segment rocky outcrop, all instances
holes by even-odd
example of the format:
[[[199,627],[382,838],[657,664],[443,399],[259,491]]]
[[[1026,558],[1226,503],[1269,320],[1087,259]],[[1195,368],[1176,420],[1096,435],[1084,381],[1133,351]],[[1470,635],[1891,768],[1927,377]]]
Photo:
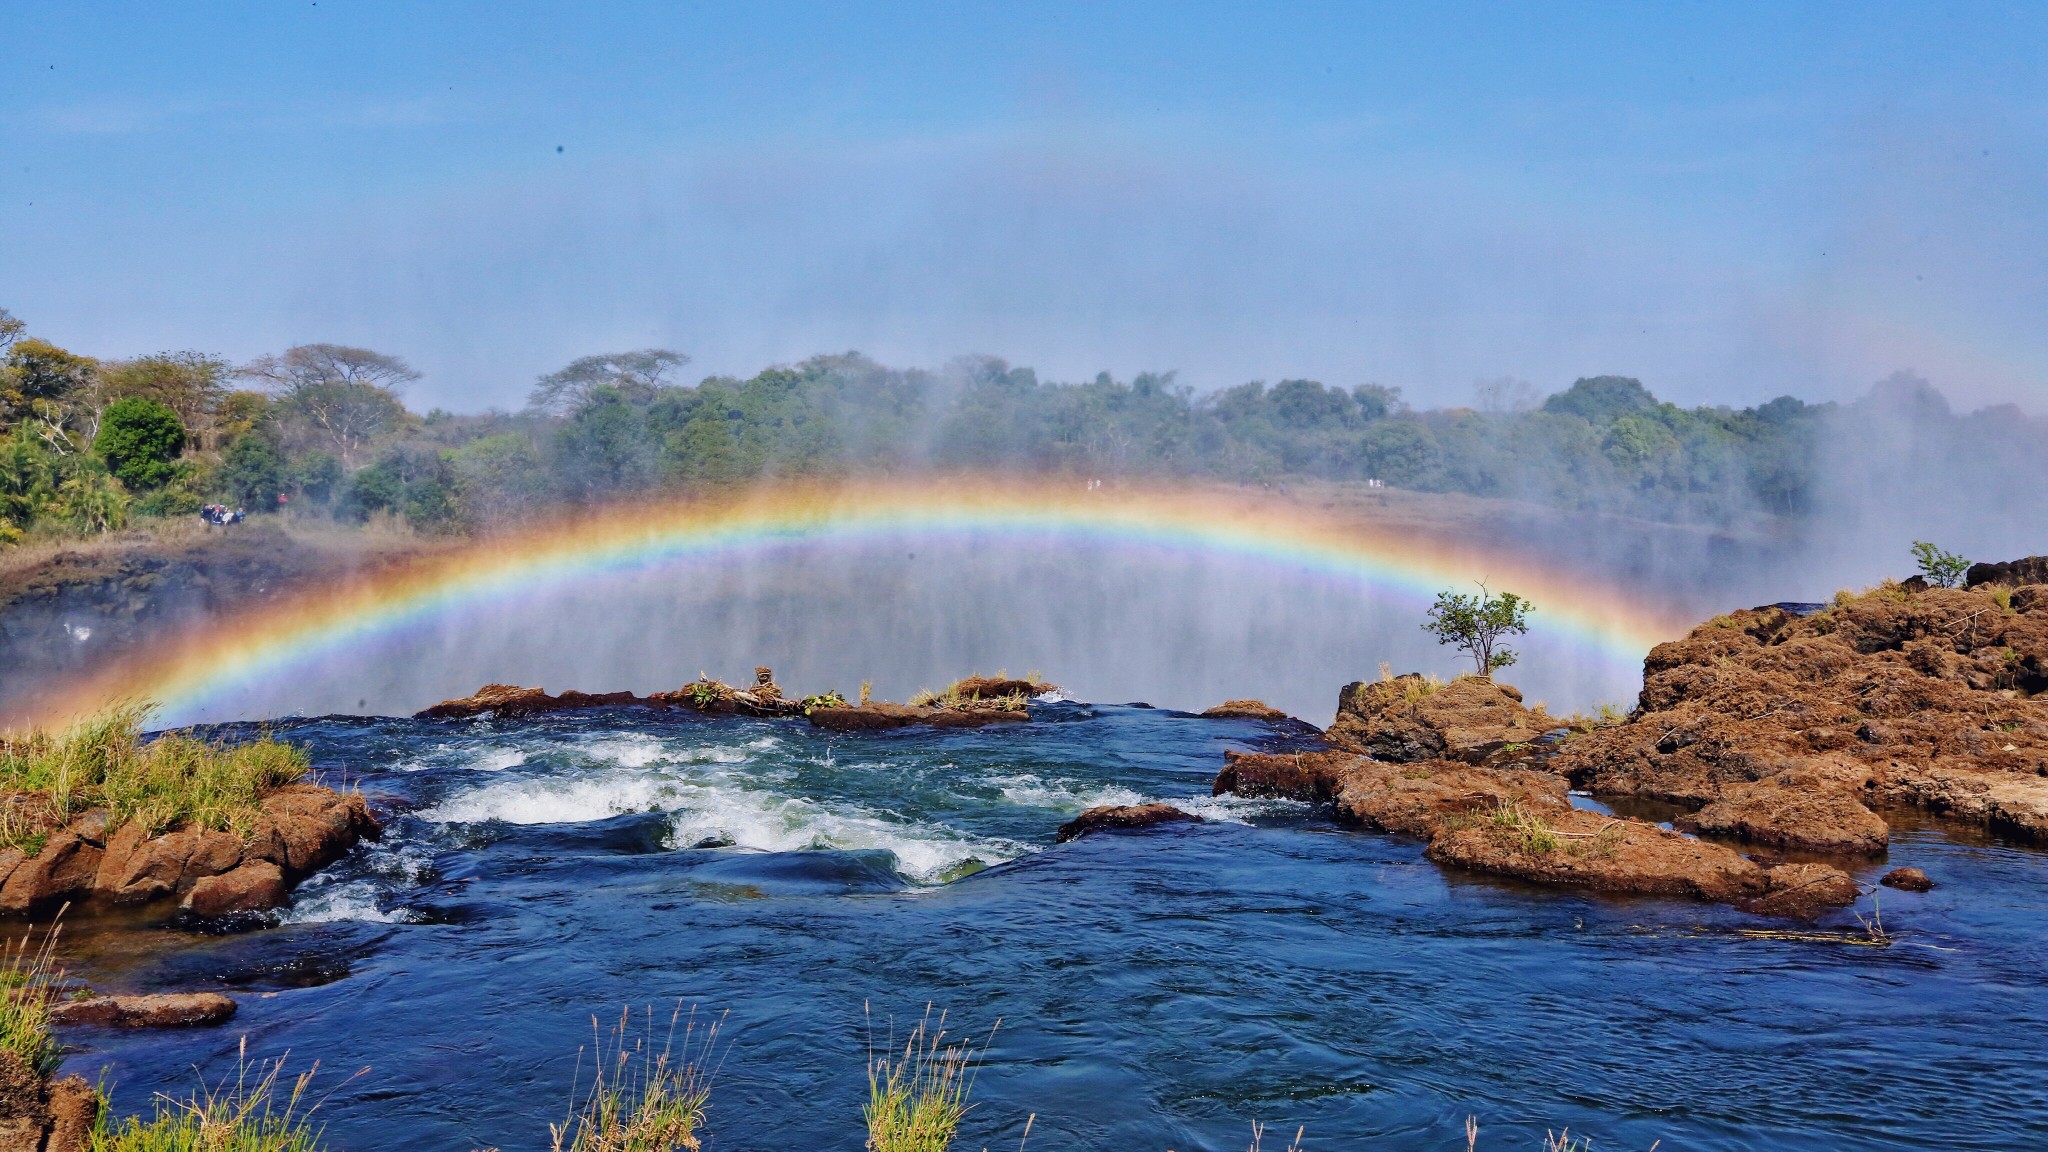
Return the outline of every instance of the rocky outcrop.
[[[18,1152],[85,1152],[90,1147],[91,1134],[99,1115],[100,1098],[93,1086],[81,1077],[74,1076],[52,1082],[41,1077],[15,1052],[0,1050],[0,1151]]]
[[[1503,752],[1513,756],[1559,724],[1539,710],[1527,709],[1518,690],[1483,677],[1462,677],[1445,684],[1412,674],[1370,682],[1353,682],[1340,691],[1337,716],[1325,733],[1326,741],[1336,747],[1391,761],[1409,762],[1440,757],[1478,763]]]
[[[29,916],[47,912],[67,903],[93,902],[114,905],[137,905],[178,898],[184,910],[200,917],[259,911],[284,904],[291,885],[340,858],[360,840],[377,838],[382,830],[361,795],[300,782],[276,788],[261,799],[254,825],[247,836],[227,830],[177,829],[152,836],[142,824],[130,821],[108,833],[107,812],[91,810],[49,834],[34,856],[15,848],[0,853],[0,915]]]
[[[1286,712],[1271,707],[1258,699],[1234,699],[1204,710],[1199,715],[1204,718],[1219,719],[1243,719],[1273,722],[1287,721],[1292,719]]]
[[[1133,830],[1171,823],[1201,823],[1204,818],[1165,803],[1155,802],[1136,805],[1112,805],[1089,808],[1059,828],[1055,835],[1056,842],[1068,842],[1092,832],[1112,830]]]
[[[1627,722],[1576,737],[1559,749],[1549,766],[1596,795],[1638,796],[1701,806],[1685,823],[1693,829],[1775,847],[1850,853],[1882,853],[1889,837],[1882,808],[1907,805],[2038,841],[2048,841],[2048,696],[2048,585],[2005,588],[1988,581],[1975,590],[1881,588],[1804,617],[1774,607],[1730,613],[1650,652],[1638,708]],[[2004,567],[2026,573],[2026,560]]]
[[[238,1005],[231,999],[218,993],[166,993],[138,995],[93,995],[81,998],[56,1000],[51,1003],[51,1018],[56,1024],[125,1028],[154,1028],[208,1026],[223,1023],[234,1015]]]
[[[1027,710],[972,706],[954,707],[920,706],[876,702],[875,703],[812,707],[807,713],[808,719],[816,726],[835,732],[861,732],[887,730],[921,725],[944,728],[973,728],[996,724],[1028,721],[1030,716]]]
[[[1964,583],[1966,588],[1973,589],[1989,586],[2018,587],[2030,585],[2048,585],[2048,556],[2031,556],[2012,561],[1976,563],[1967,568]]]
[[[1226,753],[1226,766],[1213,785],[1217,795],[1277,796],[1332,803],[1340,819],[1362,827],[1412,836],[1428,841],[1427,857],[1438,862],[1538,883],[1620,893],[1689,898],[1733,904],[1767,915],[1806,916],[1853,902],[1858,891],[1851,877],[1829,866],[1801,864],[1772,867],[1717,845],[1642,822],[1572,808],[1562,778],[1536,767],[1488,766],[1440,758],[1391,763],[1346,750],[1281,754]]]
[[[707,677],[676,690],[653,693],[643,697],[628,691],[592,694],[571,689],[554,696],[542,689],[500,684],[487,684],[468,697],[446,700],[414,714],[417,719],[464,719],[487,715],[507,719],[517,719],[545,713],[625,706],[656,708],[682,708],[712,714],[734,714],[770,717],[794,715],[804,710],[801,702],[784,697],[768,668],[758,668],[753,688],[739,689]]]

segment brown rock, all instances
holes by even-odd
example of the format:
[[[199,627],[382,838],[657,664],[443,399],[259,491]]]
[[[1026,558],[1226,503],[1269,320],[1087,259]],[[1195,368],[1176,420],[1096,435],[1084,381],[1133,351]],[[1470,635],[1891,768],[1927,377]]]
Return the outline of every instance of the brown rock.
[[[1888,842],[1888,825],[1846,789],[1813,782],[1786,782],[1776,777],[1765,781],[1729,785],[1722,790],[1719,798],[1690,816],[1681,817],[1673,823],[1688,831],[1731,837],[1773,847],[1864,854],[1883,854]]]
[[[1507,747],[1529,743],[1558,724],[1544,713],[1524,708],[1518,691],[1487,678],[1463,677],[1439,686],[1413,674],[1375,682],[1354,682],[1341,691],[1337,715],[1324,737],[1333,746],[1371,755],[1380,760],[1412,762],[1442,757],[1478,762]]]
[[[1438,862],[1545,884],[1613,892],[1693,898],[1749,906],[1770,915],[1801,915],[1856,899],[1855,884],[1844,872],[1822,865],[1789,867],[1816,869],[1809,875],[1788,872],[1782,877],[1729,849],[1651,825],[1572,808],[1563,778],[1524,766],[1487,766],[1446,759],[1397,764],[1341,751],[1291,754],[1229,753],[1215,791],[1332,802],[1339,818],[1368,828],[1415,836],[1428,842],[1427,857]]]
[[[973,728],[993,724],[1029,721],[1028,711],[983,707],[943,708],[914,706],[883,702],[873,702],[868,704],[812,708],[807,715],[812,724],[830,731],[845,732],[878,731],[919,725],[948,728]]]
[[[264,911],[285,904],[289,890],[282,870],[275,864],[265,860],[256,860],[242,865],[227,873],[198,880],[184,898],[180,909],[200,917],[216,917],[237,913]]]
[[[98,995],[83,999],[58,1000],[52,1003],[52,1019],[59,1024],[138,1028],[206,1026],[219,1024],[233,1016],[237,1008],[235,1001],[219,993],[171,993],[140,995]]]
[[[42,1152],[88,1152],[92,1145],[92,1136],[99,1117],[101,1101],[98,1091],[82,1077],[72,1076],[51,1084],[48,1091],[49,1129],[42,1146]]]
[[[1980,590],[1882,588],[1802,618],[1774,607],[1731,613],[1651,650],[1636,711],[1627,722],[1573,737],[1546,764],[1596,795],[1632,795],[1700,806],[1692,827],[1765,845],[1860,853],[1880,852],[1887,837],[1880,806],[1911,806],[2048,843],[2048,695],[2048,596],[2038,601],[2025,586],[2005,597],[1988,585]]]
[[[0,1152],[38,1152],[50,1120],[45,1083],[18,1054],[0,1048]]]
[[[265,860],[277,864],[293,882],[340,858],[360,839],[377,839],[382,830],[359,793],[339,793],[319,785],[299,784],[278,788],[264,797],[256,826],[242,860]]]
[[[1920,869],[1912,867],[1900,867],[1887,872],[1879,882],[1884,886],[1911,892],[1928,892],[1935,886],[1932,880]]]
[[[643,699],[630,692],[591,694],[569,689],[559,696],[551,696],[543,689],[490,683],[468,697],[444,701],[416,713],[416,718],[466,718],[488,714],[510,719],[547,712],[646,703]]]
[[[1763,915],[1810,918],[1826,910],[1855,903],[1859,892],[1853,879],[1838,869],[1819,863],[1788,863],[1765,869],[1767,892],[1742,904],[1745,909]]]
[[[1056,831],[1055,841],[1063,843],[1095,831],[1140,829],[1168,823],[1203,822],[1203,818],[1165,803],[1156,802],[1137,805],[1119,806],[1113,805],[1088,808]]]
[[[1238,699],[1228,701],[1203,711],[1199,715],[1205,718],[1242,719],[1265,721],[1282,721],[1290,719],[1287,713],[1269,706],[1257,699]]]
[[[1033,697],[1057,690],[1057,686],[1037,679],[1023,679],[1004,677],[971,676],[956,682],[952,687],[952,692],[962,699],[973,700],[995,700],[1019,695]]]
[[[102,850],[68,832],[60,832],[51,836],[40,853],[19,863],[0,887],[0,914],[21,915],[38,913],[89,894],[102,856]]]

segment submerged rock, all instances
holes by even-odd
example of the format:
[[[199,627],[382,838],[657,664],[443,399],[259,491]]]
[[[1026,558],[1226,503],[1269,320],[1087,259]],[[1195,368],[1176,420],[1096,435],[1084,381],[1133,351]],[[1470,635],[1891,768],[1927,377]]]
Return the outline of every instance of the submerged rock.
[[[169,993],[138,995],[95,995],[85,998],[54,1001],[51,1006],[52,1019],[58,1024],[132,1028],[189,1027],[217,1025],[232,1017],[238,1007],[229,997],[216,993]]]
[[[1884,886],[1911,892],[1926,892],[1932,890],[1934,883],[1921,869],[1912,867],[1898,867],[1885,874],[1879,882]]]
[[[1162,802],[1153,802],[1136,805],[1108,805],[1089,808],[1059,828],[1055,835],[1056,842],[1065,843],[1092,832],[1110,830],[1132,830],[1170,823],[1204,823],[1203,817]]]

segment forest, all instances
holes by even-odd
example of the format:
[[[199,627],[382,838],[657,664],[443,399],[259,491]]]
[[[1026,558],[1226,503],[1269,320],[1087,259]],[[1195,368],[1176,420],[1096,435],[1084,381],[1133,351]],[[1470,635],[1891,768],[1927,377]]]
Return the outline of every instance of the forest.
[[[396,355],[334,344],[304,344],[242,364],[194,350],[103,360],[61,348],[0,309],[0,542],[118,529],[138,519],[194,515],[207,503],[353,523],[384,517],[428,533],[469,533],[567,505],[780,477],[986,469],[1117,479],[1195,478],[1272,484],[1300,478],[1378,482],[1389,487],[1511,498],[1678,523],[1733,526],[1811,515],[1828,438],[1896,439],[1901,425],[1948,455],[1960,444],[2035,462],[2048,456],[2048,426],[2009,407],[1957,415],[1927,382],[1899,373],[1853,404],[1810,404],[1787,395],[1750,408],[1674,406],[1631,377],[1588,376],[1547,397],[1516,380],[1481,383],[1474,406],[1416,410],[1396,388],[1290,379],[1198,394],[1168,372],[1060,383],[991,357],[962,357],[937,370],[889,368],[852,351],[765,369],[746,379],[718,375],[686,382],[687,355],[661,348],[584,357],[537,379],[523,409],[464,414],[408,408],[404,392],[420,375]]]

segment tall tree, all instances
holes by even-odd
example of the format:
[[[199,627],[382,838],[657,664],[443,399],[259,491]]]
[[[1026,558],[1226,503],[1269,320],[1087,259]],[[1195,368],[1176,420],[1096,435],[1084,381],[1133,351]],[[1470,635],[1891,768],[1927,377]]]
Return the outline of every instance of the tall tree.
[[[296,345],[281,355],[264,357],[243,368],[241,374],[268,382],[277,395],[276,414],[288,434],[332,449],[346,470],[352,470],[372,440],[398,427],[406,414],[395,388],[420,377],[403,359],[360,348],[329,344]]]
[[[109,404],[130,398],[146,399],[171,409],[188,432],[201,439],[213,429],[215,410],[228,393],[228,382],[233,370],[226,360],[197,351],[159,353],[104,365],[100,374],[102,395]]]
[[[539,378],[528,402],[535,411],[558,413],[583,408],[597,389],[609,387],[625,402],[643,407],[653,400],[668,373],[689,363],[689,356],[671,350],[654,348],[582,357],[559,370]]]

